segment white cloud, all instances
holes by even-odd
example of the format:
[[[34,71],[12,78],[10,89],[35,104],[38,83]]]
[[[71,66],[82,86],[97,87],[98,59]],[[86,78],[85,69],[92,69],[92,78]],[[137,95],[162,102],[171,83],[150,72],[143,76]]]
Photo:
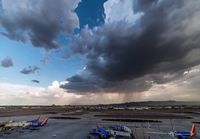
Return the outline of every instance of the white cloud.
[[[200,79],[200,65],[192,67],[190,70],[183,72],[184,76],[178,80],[173,81],[165,84],[156,84],[149,90],[142,93],[141,98],[143,100],[170,100],[189,101],[199,101],[200,98],[199,94],[200,86],[199,87]]]
[[[7,83],[0,83],[0,105],[49,105],[56,104],[60,105],[71,104],[101,104],[118,103],[134,101],[165,100],[183,100],[192,101],[194,100],[199,101],[199,87],[193,87],[194,85],[199,84],[200,80],[200,76],[199,72],[190,73],[184,76],[184,78],[169,83],[163,84],[154,84],[152,88],[147,91],[135,93],[117,93],[119,92],[111,93],[93,93],[81,95],[82,94],[77,94],[69,93],[65,90],[59,87],[63,82],[54,81],[51,85],[45,88],[43,87],[35,87],[24,85],[19,85]],[[195,69],[191,69],[191,71],[197,70],[198,67],[195,67]]]
[[[124,22],[131,23],[131,24],[136,22],[136,21],[144,14],[140,13],[135,14],[133,10],[133,6],[134,2],[133,0],[108,0],[108,1],[104,3],[105,15],[106,15],[105,22],[107,23],[118,22],[122,21]]]
[[[59,88],[60,84],[63,84],[63,82],[54,81],[51,85],[45,88],[43,87],[36,87],[24,85],[5,83],[0,83],[0,105],[49,105],[56,104],[60,105],[71,104],[91,104],[114,103],[123,102],[124,96],[124,94],[114,93],[91,94],[83,95],[70,93],[66,92],[66,90]]]
[[[6,83],[0,83],[0,105],[21,105],[25,104],[34,105],[43,105],[50,104],[48,105],[55,104],[70,104],[71,102],[72,101],[77,98],[78,95],[67,93],[63,89],[59,88],[59,83],[58,81],[54,81],[51,85],[46,88],[42,87],[35,87],[31,86],[14,84]]]

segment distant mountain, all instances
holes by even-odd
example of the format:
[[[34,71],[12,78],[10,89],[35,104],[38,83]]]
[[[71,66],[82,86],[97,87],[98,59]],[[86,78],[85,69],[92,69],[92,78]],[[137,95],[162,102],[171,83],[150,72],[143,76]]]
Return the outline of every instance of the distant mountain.
[[[115,104],[109,104],[107,105],[114,106],[134,106],[132,107],[137,106],[147,106],[152,107],[167,106],[200,106],[200,102],[196,102],[178,101],[171,100],[167,101],[151,101],[135,102],[130,102]]]

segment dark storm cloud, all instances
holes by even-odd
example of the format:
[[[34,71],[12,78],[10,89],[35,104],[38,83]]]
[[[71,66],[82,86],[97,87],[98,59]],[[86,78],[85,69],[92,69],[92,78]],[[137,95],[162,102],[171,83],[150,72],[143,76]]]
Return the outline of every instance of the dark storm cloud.
[[[33,83],[40,83],[40,81],[38,80],[32,80]]]
[[[9,57],[4,58],[1,62],[1,66],[5,68],[8,68],[13,66],[13,62],[11,58]]]
[[[135,12],[143,12],[143,14],[137,22],[132,24],[125,21],[116,22],[111,24],[108,23],[101,27],[96,28],[92,30],[88,28],[85,28],[76,39],[75,43],[71,45],[74,52],[85,55],[87,60],[87,65],[85,70],[78,74],[67,79],[69,82],[61,87],[73,92],[140,92],[148,89],[155,83],[164,83],[178,79],[183,75],[184,70],[188,69],[200,63],[200,53],[199,49],[200,39],[200,30],[198,25],[200,16],[200,6],[199,8],[200,1],[192,0],[189,1],[185,0],[180,1],[168,0],[138,0],[136,5]]]
[[[150,7],[154,5],[160,0],[140,0],[142,1],[138,0],[134,0],[134,1],[133,5],[134,3],[133,8],[134,12],[142,12],[148,10],[150,8],[152,8]]]
[[[40,68],[36,66],[30,66],[26,68],[25,68],[19,72],[23,73],[21,74],[36,74],[34,73],[39,72]]]
[[[33,0],[25,1],[27,0],[18,0],[14,1],[10,0],[2,0],[2,6],[3,10],[0,14],[0,24],[5,28],[6,32],[2,32],[1,34],[13,40],[25,42],[25,41],[29,41],[36,47],[42,47],[48,50],[58,48],[59,44],[57,43],[56,38],[59,34],[63,32],[67,34],[73,33],[73,30],[79,26],[78,18],[74,11],[79,1],[77,0],[61,0],[57,1],[53,0],[44,0],[36,2]]]

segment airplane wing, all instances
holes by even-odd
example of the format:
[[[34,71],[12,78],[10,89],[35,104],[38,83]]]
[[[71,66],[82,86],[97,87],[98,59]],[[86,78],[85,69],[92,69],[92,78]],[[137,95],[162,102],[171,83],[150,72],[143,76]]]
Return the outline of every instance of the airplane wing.
[[[168,133],[160,132],[144,132],[148,134],[153,134],[164,135],[168,135]]]

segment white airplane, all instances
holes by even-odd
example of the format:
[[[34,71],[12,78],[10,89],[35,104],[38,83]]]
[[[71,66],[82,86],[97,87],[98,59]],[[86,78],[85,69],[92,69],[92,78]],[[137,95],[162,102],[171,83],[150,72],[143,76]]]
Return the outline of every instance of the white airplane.
[[[36,123],[39,122],[39,121],[41,117],[40,115],[39,117],[33,120],[27,121],[10,121],[3,126],[6,127],[27,127],[32,125],[32,123]]]
[[[168,133],[160,132],[146,132],[149,134],[164,134],[162,135],[166,134],[170,135],[172,138],[177,139],[192,139],[196,137],[197,135],[196,128],[195,124],[193,124],[191,130],[189,131],[172,131]]]
[[[133,137],[133,133],[132,133],[131,129],[126,126],[120,125],[114,125],[116,126],[111,126],[108,130],[108,131],[112,136],[117,137],[125,137],[132,138]]]

